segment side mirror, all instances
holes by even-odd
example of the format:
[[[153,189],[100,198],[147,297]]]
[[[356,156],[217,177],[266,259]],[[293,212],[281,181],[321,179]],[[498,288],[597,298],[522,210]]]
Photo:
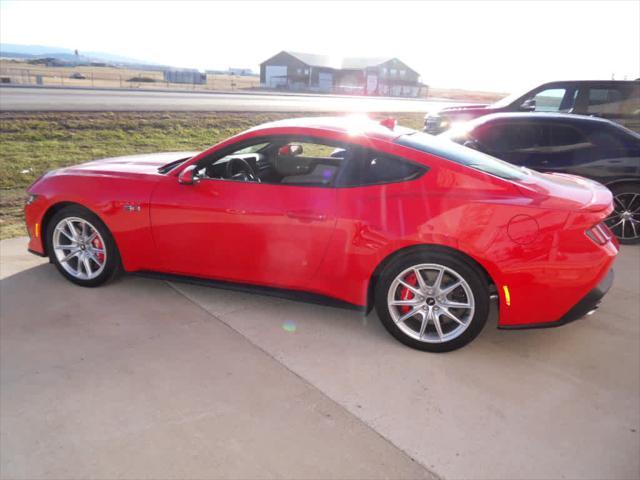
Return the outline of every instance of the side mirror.
[[[289,144],[282,146],[278,151],[279,156],[295,156],[303,154],[303,146],[299,144]]]
[[[522,104],[520,108],[524,111],[535,111],[536,107],[536,101],[533,97],[529,99],[525,100]]]
[[[477,141],[469,139],[470,140],[466,140],[463,144],[464,148],[465,147],[480,151],[480,149]]]
[[[185,185],[192,185],[196,183],[200,180],[196,173],[196,165],[190,165],[181,171],[178,177],[178,183]]]

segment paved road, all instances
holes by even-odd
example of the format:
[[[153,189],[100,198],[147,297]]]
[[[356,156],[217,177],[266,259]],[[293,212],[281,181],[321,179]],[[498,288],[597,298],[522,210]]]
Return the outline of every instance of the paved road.
[[[51,265],[25,252],[26,238],[0,242],[0,429],[1,433],[0,470],[5,478],[192,478],[215,477],[254,478],[428,478],[434,473],[443,478],[561,478],[640,478],[640,318],[640,247],[624,247],[616,264],[616,282],[597,314],[559,329],[498,332],[494,316],[478,339],[464,349],[440,356],[410,350],[393,340],[372,315],[235,292],[128,276],[110,285],[95,289],[81,289],[64,280]]]
[[[412,99],[405,99],[311,95],[243,94],[213,93],[162,92],[115,90],[93,90],[75,89],[0,87],[0,110],[9,111],[248,111],[293,112],[297,111],[314,112],[414,112],[423,113],[442,105],[454,105],[449,102],[436,102]]]

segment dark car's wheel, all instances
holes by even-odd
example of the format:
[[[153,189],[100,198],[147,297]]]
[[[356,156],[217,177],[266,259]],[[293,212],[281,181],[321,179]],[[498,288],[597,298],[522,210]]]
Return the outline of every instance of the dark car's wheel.
[[[108,229],[98,217],[88,210],[79,206],[69,206],[55,213],[48,223],[46,235],[48,253],[51,261],[66,278],[81,286],[92,287],[100,285],[114,277],[120,270],[120,257],[114,241]]]
[[[456,255],[447,253],[423,251],[402,256],[386,267],[376,285],[375,298],[376,311],[384,326],[396,339],[413,348],[433,352],[446,352],[462,347],[471,341],[479,334],[487,320],[489,309],[489,292],[486,279],[476,266]]]
[[[606,223],[621,244],[640,244],[640,184],[627,183],[610,187],[614,197],[614,210],[611,215],[607,218]]]

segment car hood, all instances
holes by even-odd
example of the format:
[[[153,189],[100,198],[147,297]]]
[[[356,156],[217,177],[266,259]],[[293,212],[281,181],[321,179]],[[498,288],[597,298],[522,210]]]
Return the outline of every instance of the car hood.
[[[446,107],[440,110],[440,112],[451,112],[464,111],[479,110],[483,110],[491,106],[488,104],[472,104],[468,105],[464,105],[458,106]]]
[[[596,212],[611,209],[613,200],[611,192],[604,186],[594,181],[579,176],[557,173],[540,173],[531,170],[527,178],[515,182],[526,196],[539,202],[541,206],[552,208]]]
[[[199,152],[163,152],[157,153],[125,156],[106,158],[92,161],[64,169],[64,173],[95,173],[99,174],[122,173],[158,174],[158,168],[171,162],[195,156]]]
[[[427,116],[442,116],[465,115],[477,113],[479,114],[484,113],[491,109],[491,104],[471,104],[469,105],[462,105],[447,107],[445,107],[434,112],[430,112]]]

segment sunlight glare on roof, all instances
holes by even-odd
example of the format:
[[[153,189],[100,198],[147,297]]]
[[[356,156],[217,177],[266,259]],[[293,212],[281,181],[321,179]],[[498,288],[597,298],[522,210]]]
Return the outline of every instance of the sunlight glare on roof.
[[[353,136],[361,135],[365,131],[371,120],[367,115],[363,114],[352,114],[345,117],[347,121],[347,126],[346,130],[348,135]]]

